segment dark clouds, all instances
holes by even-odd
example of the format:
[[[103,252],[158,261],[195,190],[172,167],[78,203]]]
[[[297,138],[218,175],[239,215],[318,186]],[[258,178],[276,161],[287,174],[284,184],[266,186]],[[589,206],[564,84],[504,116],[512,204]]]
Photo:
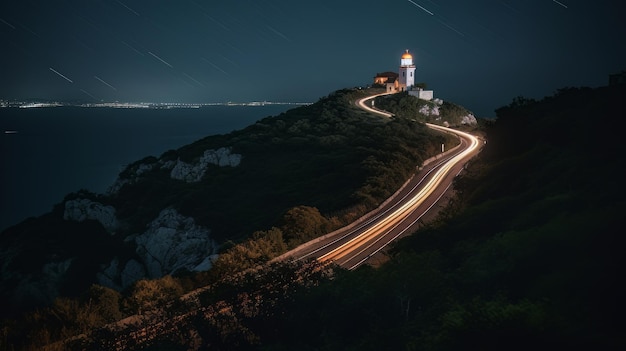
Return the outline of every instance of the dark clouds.
[[[417,81],[425,81],[437,96],[463,104],[483,116],[492,116],[494,109],[518,95],[541,97],[563,86],[594,86],[606,84],[608,74],[626,69],[626,49],[621,42],[626,36],[618,1],[486,0],[467,1],[453,0],[376,1],[366,0],[315,1],[259,0],[254,1],[160,0],[104,0],[26,1],[3,1],[0,13],[1,70],[0,98],[100,99],[104,100],[210,102],[217,101],[264,100],[313,101],[335,89],[369,83],[376,72],[397,69],[400,54],[408,47],[416,56]]]

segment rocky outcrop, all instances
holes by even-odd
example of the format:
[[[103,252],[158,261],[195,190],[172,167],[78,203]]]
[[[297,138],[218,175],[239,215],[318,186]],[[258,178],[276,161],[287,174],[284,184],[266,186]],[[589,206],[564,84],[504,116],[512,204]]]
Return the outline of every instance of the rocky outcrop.
[[[220,148],[216,150],[206,150],[203,155],[196,163],[190,164],[179,160],[164,165],[165,169],[171,167],[170,177],[174,179],[182,180],[186,182],[197,182],[201,180],[210,164],[223,167],[228,166],[235,167],[239,165],[241,161],[241,154],[232,154],[230,148]]]
[[[420,107],[419,112],[420,113],[426,116],[438,116],[440,115],[439,106],[434,104],[433,105],[429,104],[424,104],[424,105]]]
[[[169,208],[160,212],[159,216],[150,223],[147,230],[143,233],[130,238],[136,245],[137,260],[131,259],[122,264],[119,258],[114,258],[98,275],[98,282],[102,285],[120,290],[126,288],[139,279],[148,278],[159,278],[165,275],[172,274],[182,271],[204,271],[210,269],[217,250],[217,245],[210,237],[209,230],[195,224],[193,218],[182,216],[175,209]]]
[[[210,239],[208,230],[196,225],[193,218],[181,216],[175,209],[164,209],[156,219],[149,224],[147,231],[135,238],[137,247],[136,252],[141,257],[146,268],[148,277],[153,278],[175,273],[182,269],[193,271],[197,270],[197,266],[203,262],[207,257],[216,253],[216,244]]]
[[[116,212],[114,206],[109,206],[87,199],[76,199],[65,202],[64,219],[70,221],[76,221],[81,222],[87,220],[95,220],[101,223],[106,230],[111,233],[115,233],[119,225],[118,221],[116,217]]]
[[[421,106],[418,112],[423,115],[430,117],[437,117],[441,115],[440,108],[443,104],[443,100],[438,98],[436,98],[431,102],[427,102]]]
[[[142,177],[142,175],[153,170],[162,169],[170,170],[170,178],[180,180],[191,183],[200,181],[206,172],[209,165],[214,165],[222,167],[228,166],[235,167],[239,165],[243,156],[239,154],[233,154],[231,148],[227,147],[223,147],[218,149],[211,149],[204,151],[203,155],[194,163],[188,163],[181,160],[170,160],[166,161],[162,159],[150,158],[146,161],[144,161],[130,165],[116,180],[112,186],[108,189],[108,194],[116,194],[124,185],[137,183]]]
[[[461,122],[459,122],[463,125],[476,125],[477,123],[477,121],[474,115],[470,113],[461,118]]]
[[[116,256],[107,267],[97,274],[97,279],[99,284],[117,290],[122,290],[132,285],[135,281],[146,278],[146,271],[144,265],[133,259],[126,262],[123,268],[120,265],[120,261]]]

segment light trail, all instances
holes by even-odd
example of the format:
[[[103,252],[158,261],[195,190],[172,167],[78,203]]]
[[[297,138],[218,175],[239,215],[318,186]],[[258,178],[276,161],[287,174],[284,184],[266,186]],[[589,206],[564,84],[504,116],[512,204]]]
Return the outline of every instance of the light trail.
[[[17,28],[6,21],[4,19],[0,18],[0,22],[1,22],[12,28],[14,30]]]
[[[563,7],[567,9],[569,7],[564,4],[556,0],[554,0],[552,1]]]
[[[117,3],[124,7],[128,10],[135,14],[136,16],[140,16],[141,15],[134,10],[125,4],[118,0],[116,0]]]
[[[291,42],[291,40],[285,35],[279,31],[268,25],[265,26],[269,29],[269,30],[273,32],[277,35],[281,37],[289,42]]]
[[[144,54],[129,44],[122,40],[120,40],[122,44],[123,44],[135,52],[142,56],[146,56]]]
[[[51,67],[49,67],[49,70],[53,72],[64,79],[71,83],[73,83],[73,81],[64,75],[60,73]]]
[[[462,141],[435,163],[428,166],[428,170],[418,179],[411,179],[399,190],[376,209],[348,226],[308,242],[276,258],[278,260],[289,258],[301,260],[311,257],[323,262],[333,262],[349,270],[355,269],[398,238],[414,228],[416,223],[438,203],[452,185],[452,179],[463,171],[462,164],[479,149],[480,144],[477,138],[471,134],[432,124],[426,123],[429,128],[456,135]],[[359,99],[355,103],[360,109],[389,118],[395,117],[391,113],[371,107],[370,101],[376,97],[393,93],[384,92]]]
[[[314,250],[303,256],[300,256],[299,259],[303,259],[312,255],[327,248],[348,237],[378,220],[382,217],[387,215],[393,208],[393,206],[376,215],[362,223],[356,228],[349,231],[345,234],[338,238]],[[409,192],[401,197],[398,201],[399,202],[405,201],[411,193],[421,185],[430,174],[442,164],[442,162],[438,163],[430,170],[425,174],[422,177],[409,191]],[[365,99],[369,99],[369,97]]]
[[[417,7],[421,9],[431,15],[433,15],[435,14],[430,11],[426,9],[420,5],[411,0],[407,0],[411,3]]]
[[[148,54],[149,54],[155,58],[171,68],[173,68],[173,66],[155,54],[149,51],[148,50]]]
[[[364,252],[374,244],[365,247],[367,242],[376,239],[375,243],[381,240],[382,237],[396,228],[418,207],[441,185],[451,169],[460,162],[467,156],[476,150],[479,146],[478,139],[470,134],[435,125],[426,124],[431,128],[447,132],[451,132],[465,137],[471,139],[471,144],[467,149],[453,157],[444,164],[415,196],[373,226],[357,236],[329,252],[319,257],[318,260],[323,261],[331,260],[336,261],[341,259],[348,255],[353,254],[347,261],[356,257]]]
[[[387,117],[392,117],[393,115],[392,114],[385,111],[379,110],[365,105],[365,101],[368,100],[376,98],[376,97],[391,94],[393,94],[389,92],[384,92],[386,93],[382,93],[371,96],[366,97],[361,99],[357,101],[357,106],[369,112],[373,113]]]
[[[100,78],[96,76],[94,76],[94,78],[107,86],[116,91],[118,90],[113,86]]]
[[[205,87],[205,85],[188,74],[184,72],[182,72],[183,75],[197,84],[203,87]]]
[[[438,19],[439,22],[443,25],[460,35],[464,37],[466,35],[456,29],[445,22],[441,20]]]
[[[229,73],[224,70],[207,59],[203,57],[201,58],[208,63],[216,69],[227,75],[229,75]]]
[[[88,96],[95,100],[99,100],[96,97],[86,91],[82,89],[79,90]]]
[[[349,270],[353,270],[386,247],[388,245],[402,235],[411,228],[434,206],[436,205],[450,187],[452,184],[450,183],[446,188],[434,202],[417,218],[397,234],[391,238],[384,244],[364,258],[355,264],[348,268]],[[369,245],[366,249],[370,248],[383,238],[383,236],[381,236],[373,243]]]

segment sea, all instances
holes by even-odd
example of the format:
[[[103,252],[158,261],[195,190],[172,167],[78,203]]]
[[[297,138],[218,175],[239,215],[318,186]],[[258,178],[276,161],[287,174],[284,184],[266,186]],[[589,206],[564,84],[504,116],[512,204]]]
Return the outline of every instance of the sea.
[[[20,222],[29,217],[36,217],[48,212],[69,193],[84,189],[97,193],[105,193],[115,180],[120,171],[128,164],[148,156],[159,156],[166,151],[180,147],[210,135],[223,134],[242,129],[265,117],[274,116],[297,106],[286,104],[268,104],[260,106],[203,105],[198,108],[170,108],[166,109],[144,108],[81,107],[73,106],[34,108],[0,108],[0,185],[0,231]]]

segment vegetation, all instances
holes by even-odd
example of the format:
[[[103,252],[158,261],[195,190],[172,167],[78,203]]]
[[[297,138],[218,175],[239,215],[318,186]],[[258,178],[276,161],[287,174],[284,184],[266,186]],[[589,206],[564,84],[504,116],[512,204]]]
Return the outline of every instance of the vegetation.
[[[450,102],[437,99],[430,101],[420,99],[414,96],[409,95],[407,91],[402,93],[380,96],[375,99],[375,106],[381,109],[391,112],[396,116],[417,121],[442,125],[447,123],[450,126],[460,127],[461,126],[469,127],[473,126],[465,122],[463,118],[473,114],[463,107]]]
[[[420,123],[400,118],[389,120],[368,114],[355,107],[353,101],[370,93],[359,90],[341,90],[309,106],[300,107],[274,117],[268,117],[245,129],[225,135],[211,136],[179,149],[166,152],[160,159],[191,162],[201,156],[205,150],[227,147],[244,156],[239,167],[212,167],[199,183],[188,183],[171,179],[168,172],[158,167],[142,173],[141,180],[124,185],[116,195],[99,195],[83,191],[68,195],[65,199],[88,198],[116,208],[122,227],[113,237],[95,221],[79,223],[63,221],[63,203],[56,206],[53,212],[13,227],[2,234],[3,248],[16,247],[15,257],[9,256],[16,277],[31,275],[36,279],[43,266],[52,259],[59,262],[80,262],[61,283],[60,298],[41,301],[40,309],[28,313],[20,319],[3,323],[5,346],[35,348],[101,327],[115,319],[136,314],[144,315],[189,291],[202,286],[218,284],[238,272],[253,269],[303,242],[331,231],[358,218],[395,192],[424,160],[437,153],[442,142],[451,148],[457,141],[448,135],[433,132]],[[212,230],[212,236],[223,244],[219,257],[210,271],[163,278],[155,281],[141,280],[117,297],[117,302],[98,302],[89,291],[106,288],[92,286],[95,272],[114,257],[135,257],[134,249],[125,238],[145,230],[145,226],[165,207],[172,207]],[[15,291],[2,287],[3,313],[16,315],[32,302],[13,305]],[[156,158],[149,157],[130,165],[120,176],[129,178],[141,164],[158,162]],[[111,308],[105,319],[94,318],[103,308]],[[27,250],[20,254],[19,248],[37,247],[37,257]],[[26,238],[37,240],[27,245],[17,243]]]
[[[335,225],[335,219],[326,217],[313,207],[296,207],[289,211],[269,230],[256,232],[250,241],[232,246],[214,272],[229,272],[192,297],[173,299],[202,277],[183,277],[139,282],[125,295],[97,286],[78,300],[60,299],[51,307],[4,326],[5,345],[21,346],[14,340],[29,340],[37,346],[82,332],[87,333],[60,345],[68,349],[110,349],[123,344],[126,349],[297,350],[367,350],[371,349],[438,350],[476,349],[487,350],[517,350],[558,348],[615,349],[623,348],[623,297],[626,292],[620,282],[622,259],[621,215],[626,208],[621,176],[626,161],[620,157],[625,147],[607,126],[616,118],[626,115],[625,86],[590,89],[565,88],[539,101],[520,98],[497,110],[498,120],[488,125],[485,149],[455,184],[457,196],[437,222],[400,241],[389,254],[392,259],[378,268],[365,267],[351,272],[312,263],[280,263],[264,268],[255,266],[260,257],[268,258]],[[164,323],[132,323],[124,329],[101,328],[107,322],[138,311]],[[247,271],[235,274],[230,268],[239,265]],[[149,304],[161,300],[158,311]]]
[[[355,350],[384,349],[455,350],[459,349],[512,350],[567,348],[621,349],[623,345],[622,323],[624,287],[619,283],[623,261],[620,251],[624,241],[616,228],[621,228],[619,216],[626,209],[620,169],[624,169],[623,144],[605,127],[613,119],[626,113],[625,90],[624,86],[593,89],[564,89],[540,101],[516,98],[512,104],[497,110],[498,120],[488,128],[488,145],[455,186],[459,195],[444,220],[401,241],[395,248],[390,261],[378,269],[368,268],[337,274],[336,278],[300,295],[274,334],[260,336],[264,350]]]
[[[211,136],[177,150],[170,151],[161,156],[165,160],[181,160],[191,162],[201,156],[205,150],[231,146],[234,153],[243,155],[243,162],[236,168],[212,167],[198,184],[170,180],[168,171],[159,170],[148,173],[136,184],[125,186],[112,201],[120,216],[126,219],[133,232],[138,231],[164,207],[173,207],[183,214],[192,217],[201,225],[209,227],[218,241],[243,239],[256,230],[273,226],[291,208],[301,205],[314,207],[327,216],[339,215],[347,209],[363,205],[370,208],[392,194],[422,161],[437,152],[436,143],[453,144],[454,140],[445,136],[435,135],[422,125],[402,119],[390,121],[364,113],[353,105],[352,101],[367,94],[359,90],[345,90],[336,92],[312,105],[299,107],[277,116],[263,119],[245,129],[227,135]]]
[[[623,240],[618,230],[625,207],[620,172],[626,166],[621,154],[625,148],[596,116],[606,121],[626,113],[625,87],[592,89],[565,89],[540,101],[516,100],[510,105],[497,110],[498,118],[487,130],[489,143],[456,184],[458,196],[442,220],[401,241],[390,253],[392,260],[378,268],[365,267],[353,272],[335,270],[316,276],[309,285],[290,285],[286,281],[299,281],[295,266],[235,276],[232,281],[210,291],[200,300],[209,313],[189,324],[187,330],[201,330],[194,346],[200,349],[233,350],[377,350],[381,349],[436,350],[479,349],[483,350],[572,349],[621,349],[623,345],[622,325],[624,287],[620,284]],[[189,347],[190,343],[180,341],[180,332],[164,337],[160,342]]]

